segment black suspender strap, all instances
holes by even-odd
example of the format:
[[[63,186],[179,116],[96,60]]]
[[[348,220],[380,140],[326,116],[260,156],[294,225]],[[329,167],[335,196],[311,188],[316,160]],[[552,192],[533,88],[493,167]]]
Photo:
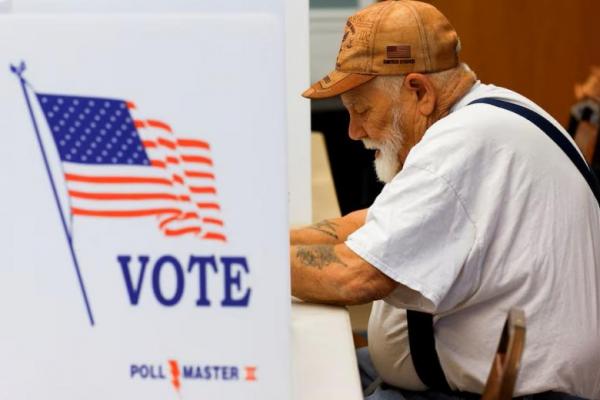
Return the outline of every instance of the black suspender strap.
[[[530,121],[546,134],[553,142],[559,146],[583,176],[593,193],[600,206],[600,186],[596,177],[586,162],[575,147],[557,127],[539,114],[528,108],[516,104],[501,100],[492,98],[480,98],[468,104],[487,104],[501,108],[515,113]]]
[[[423,383],[429,388],[443,392],[450,392],[451,389],[445,377],[435,346],[433,315],[417,311],[407,310],[407,322],[411,357],[417,374]],[[498,107],[516,113],[534,124],[548,136],[553,142],[559,146],[584,177],[600,206],[600,186],[596,177],[588,165],[574,146],[556,126],[537,113],[525,107],[498,99],[490,98],[480,98],[468,104],[486,104]]]
[[[411,310],[407,310],[407,322],[410,352],[414,367],[420,379],[428,388],[444,392],[450,392],[451,389],[446,379],[438,357],[435,345],[434,327],[432,314]]]

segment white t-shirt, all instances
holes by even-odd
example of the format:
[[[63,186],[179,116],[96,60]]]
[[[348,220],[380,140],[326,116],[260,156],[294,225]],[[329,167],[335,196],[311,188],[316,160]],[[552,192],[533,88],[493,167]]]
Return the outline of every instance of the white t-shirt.
[[[436,315],[435,329],[438,354],[450,387],[464,391],[482,392],[508,311],[513,306],[522,308],[526,315],[526,344],[514,395],[556,390],[592,399],[600,399],[600,209],[583,177],[559,147],[534,125],[519,115],[490,105],[469,103],[477,98],[492,97],[516,103],[534,110],[560,127],[556,121],[531,101],[509,90],[478,83],[453,108],[451,113],[430,127],[422,139],[410,152],[402,170],[383,190],[369,210],[365,225],[350,236],[346,243],[356,253],[401,285],[383,301],[376,302],[369,323],[369,346],[373,363],[385,381],[396,386],[416,389],[423,388],[414,371],[409,355],[404,308],[432,312]]]

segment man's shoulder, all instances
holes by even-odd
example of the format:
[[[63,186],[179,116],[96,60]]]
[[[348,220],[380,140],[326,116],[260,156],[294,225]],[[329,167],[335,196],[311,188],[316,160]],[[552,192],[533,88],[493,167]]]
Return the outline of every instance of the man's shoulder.
[[[486,105],[476,104],[471,104],[475,101],[485,98],[489,98],[501,100],[521,105],[539,112],[543,112],[543,110],[529,99],[511,90],[498,86],[482,84],[478,82],[474,85],[472,89],[452,107],[449,114],[432,125],[428,131],[441,132],[448,130],[455,130],[459,127],[461,131],[478,130],[498,123],[498,120],[507,115],[498,108]],[[511,120],[512,115],[508,115]]]
[[[486,149],[491,150],[497,147],[502,147],[503,151],[518,151],[527,150],[522,146],[514,146],[513,142],[522,130],[536,130],[533,125],[524,127],[523,118],[516,114],[487,104],[471,104],[476,100],[484,98],[492,98],[514,103],[533,110],[560,127],[558,123],[540,107],[525,97],[511,90],[491,85],[477,83],[451,110],[448,115],[438,120],[427,129],[420,143],[414,148],[416,154],[423,153],[436,157],[440,154],[458,153],[464,156],[475,155]]]
[[[484,104],[469,104],[475,100],[487,97],[496,98],[519,104],[539,112],[544,112],[531,101],[510,90],[487,85],[483,89],[480,85],[465,96],[450,114],[430,126],[421,141],[411,150],[404,167],[415,166],[425,168],[452,182],[456,180],[462,182],[467,178],[481,177],[488,173],[498,174],[506,169],[509,164],[515,160],[523,161],[532,157],[539,148],[548,145],[543,142],[543,136],[536,132],[536,128],[518,115],[496,107]]]
[[[498,146],[498,126],[502,125],[503,121],[498,120],[499,114],[492,109],[477,110],[477,107],[468,106],[458,110],[439,120],[428,129],[421,140],[411,151],[407,159],[406,164],[416,163],[422,165],[427,165],[431,164],[438,165],[442,163],[449,166],[455,161],[454,165],[464,167],[478,160],[477,156],[488,149]]]

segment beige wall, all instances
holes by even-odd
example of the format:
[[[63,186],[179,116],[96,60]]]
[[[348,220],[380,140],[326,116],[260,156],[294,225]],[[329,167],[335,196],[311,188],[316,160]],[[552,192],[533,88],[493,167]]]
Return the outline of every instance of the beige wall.
[[[542,106],[563,124],[567,122],[569,108],[574,101],[573,84],[582,81],[588,76],[590,64],[600,65],[600,1],[596,0],[432,0],[428,2],[439,8],[450,20],[460,35],[463,46],[462,59],[470,65],[484,83],[492,83],[518,91]]]

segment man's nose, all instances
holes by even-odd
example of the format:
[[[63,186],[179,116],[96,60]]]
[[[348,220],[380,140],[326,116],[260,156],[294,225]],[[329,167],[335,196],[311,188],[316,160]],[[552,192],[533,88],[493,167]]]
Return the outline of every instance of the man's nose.
[[[356,140],[360,140],[368,136],[366,134],[361,122],[356,119],[351,117],[348,130],[348,134],[351,139]]]

